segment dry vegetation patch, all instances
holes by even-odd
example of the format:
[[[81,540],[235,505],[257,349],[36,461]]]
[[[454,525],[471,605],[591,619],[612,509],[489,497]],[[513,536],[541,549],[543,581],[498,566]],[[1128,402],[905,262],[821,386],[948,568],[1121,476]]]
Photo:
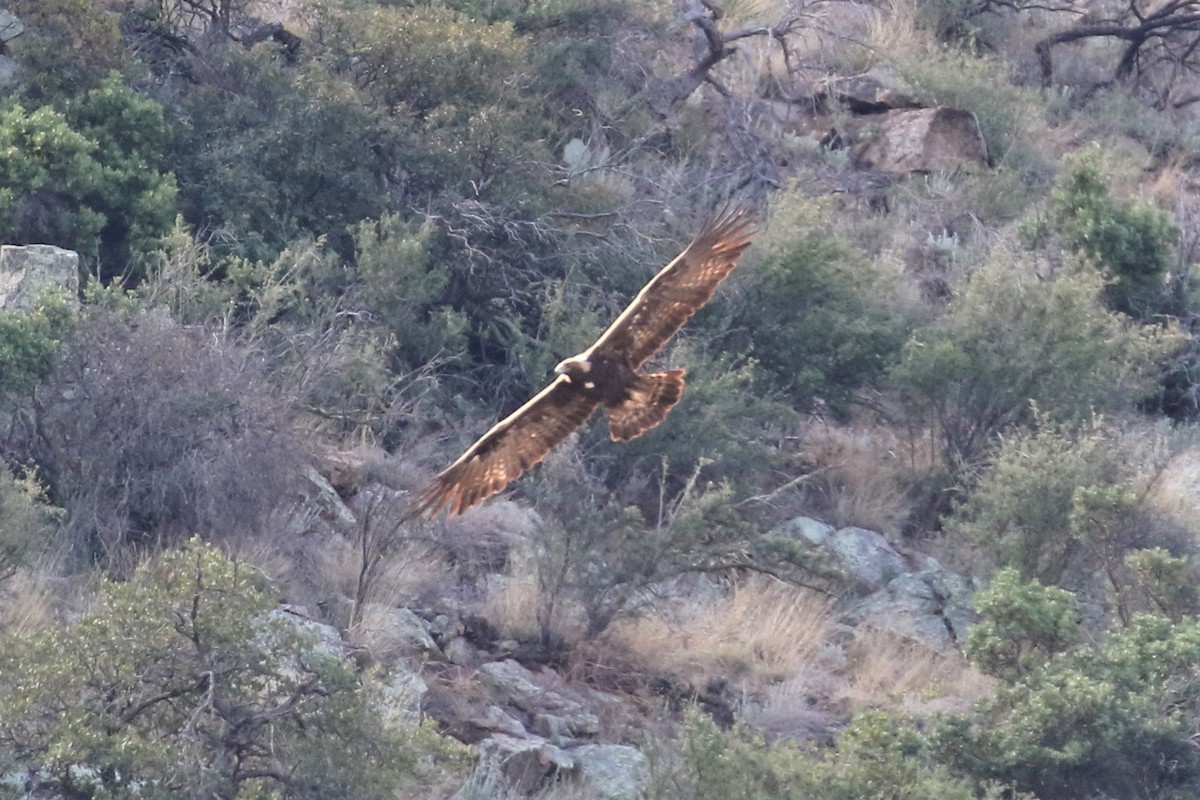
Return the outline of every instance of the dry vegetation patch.
[[[820,651],[832,625],[831,600],[822,594],[762,577],[752,577],[723,595],[665,613],[651,614],[615,624],[611,639],[629,649],[648,670],[677,675],[698,686],[714,678],[736,677],[748,685],[785,680],[808,666]]]
[[[848,660],[844,676],[845,684],[836,694],[850,712],[873,708],[919,716],[944,711],[966,711],[972,703],[990,693],[995,682],[976,670],[962,656],[937,653],[918,643],[882,631],[860,628],[846,652]]]

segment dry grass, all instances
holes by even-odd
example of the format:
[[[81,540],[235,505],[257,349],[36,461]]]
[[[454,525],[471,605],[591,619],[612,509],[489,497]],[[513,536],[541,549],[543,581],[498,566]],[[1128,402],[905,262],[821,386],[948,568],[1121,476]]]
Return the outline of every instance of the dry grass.
[[[778,682],[797,674],[816,659],[833,623],[828,597],[762,577],[753,577],[722,596],[678,614],[673,621],[662,615],[648,616],[615,624],[612,639],[630,650],[648,669],[675,674],[698,684],[712,677],[735,677],[752,681]]]
[[[887,0],[880,8],[878,13],[868,17],[865,34],[867,49],[876,55],[876,62],[893,63],[906,61],[921,57],[933,43],[930,34],[917,28],[920,11],[918,0]]]
[[[911,475],[930,468],[928,453],[903,441],[890,429],[877,425],[836,426],[831,424],[815,423],[804,432],[803,457],[815,466],[816,473],[809,485],[809,499],[815,506],[812,512],[836,527],[856,526],[889,534],[898,533],[912,510],[906,486]]]
[[[480,610],[481,614],[505,637],[519,639],[535,639],[538,634],[538,616],[543,606],[542,594],[536,580],[511,578],[503,576],[492,576],[488,583],[487,593]]]
[[[905,712],[917,716],[943,711],[965,711],[972,703],[992,692],[994,682],[974,669],[961,656],[939,654],[915,642],[880,631],[861,628],[847,652],[848,662],[845,673],[845,685],[838,695],[850,712],[871,708]]]
[[[75,615],[88,605],[96,595],[100,573],[81,573],[73,577],[62,577],[62,554],[47,553],[29,565],[21,568],[11,577],[0,583],[0,635],[27,635],[59,623],[66,617]]]

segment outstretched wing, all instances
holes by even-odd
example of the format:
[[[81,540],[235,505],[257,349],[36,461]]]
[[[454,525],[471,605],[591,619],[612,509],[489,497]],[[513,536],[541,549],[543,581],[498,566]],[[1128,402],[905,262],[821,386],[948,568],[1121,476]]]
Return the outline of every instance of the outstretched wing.
[[[620,359],[635,370],[669,340],[690,317],[710,300],[717,287],[733,269],[738,258],[757,232],[744,207],[733,207],[721,213],[703,229],[686,249],[652,279],[614,322],[586,352],[586,356],[598,354]]]
[[[571,384],[566,376],[559,377],[512,414],[494,426],[449,467],[433,479],[406,511],[405,519],[429,512],[436,514],[447,507],[449,516],[458,515],[471,506],[503,490],[506,486],[544,458],[548,452],[564,440],[594,412],[598,404]]]

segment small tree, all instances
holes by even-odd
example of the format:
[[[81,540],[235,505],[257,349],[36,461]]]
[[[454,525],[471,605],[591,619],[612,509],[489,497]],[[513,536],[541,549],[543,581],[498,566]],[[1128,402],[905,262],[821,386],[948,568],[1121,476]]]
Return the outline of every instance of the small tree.
[[[369,682],[361,682],[350,665],[282,615],[271,613],[273,598],[257,571],[231,561],[214,547],[193,539],[186,547],[140,567],[127,582],[105,582],[96,603],[75,623],[6,641],[0,655],[0,746],[49,788],[86,797],[139,798],[392,798],[400,785],[430,771],[428,757],[449,754],[431,733],[389,721]]]

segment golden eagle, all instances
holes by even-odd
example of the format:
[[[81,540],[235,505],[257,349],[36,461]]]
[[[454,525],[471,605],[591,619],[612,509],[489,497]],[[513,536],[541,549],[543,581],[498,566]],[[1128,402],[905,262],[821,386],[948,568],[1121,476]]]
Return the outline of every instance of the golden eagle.
[[[499,492],[542,459],[603,405],[607,411],[611,437],[615,442],[632,439],[662,422],[683,393],[685,369],[638,375],[636,370],[678,331],[692,315],[709,301],[718,285],[729,274],[757,231],[743,207],[732,207],[717,215],[696,237],[684,251],[654,277],[595,343],[582,353],[560,362],[555,369],[557,377],[534,397],[487,432],[424,489],[406,511],[406,518],[447,508],[450,517]]]

